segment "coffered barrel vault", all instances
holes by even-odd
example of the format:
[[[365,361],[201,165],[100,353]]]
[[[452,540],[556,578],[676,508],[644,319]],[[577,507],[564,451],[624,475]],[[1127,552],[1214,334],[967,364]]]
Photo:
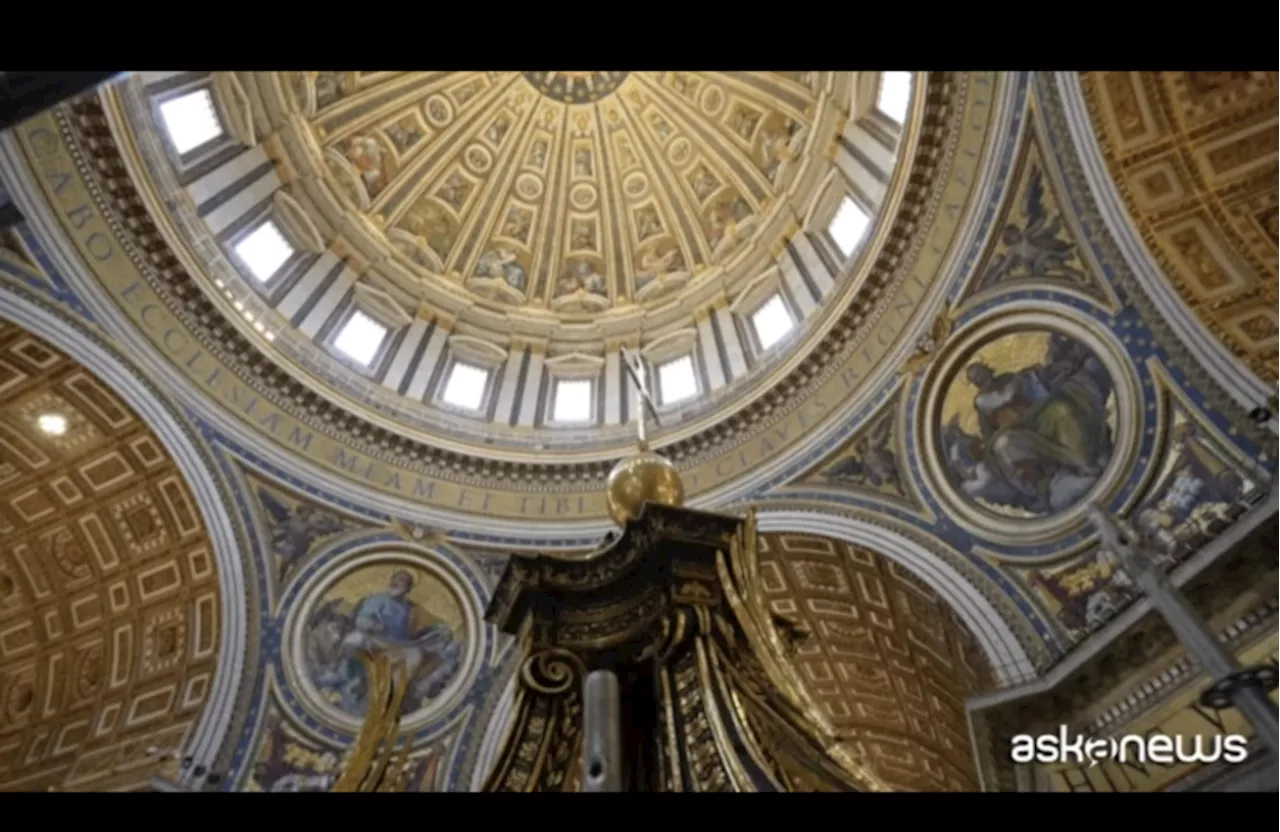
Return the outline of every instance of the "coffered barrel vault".
[[[842,737],[884,779],[900,789],[928,791],[974,790],[977,786],[964,711],[965,698],[991,685],[991,669],[971,634],[949,607],[914,574],[866,549],[814,535],[768,534],[761,539],[760,569],[769,610],[797,630],[794,658],[805,682]]]
[[[101,789],[141,783],[181,753],[192,738],[213,686],[221,640],[219,584],[212,544],[193,496],[165,445],[109,387],[82,366],[18,326],[0,321],[0,604],[0,789],[41,790],[48,786]]]
[[[1277,270],[1278,164],[1277,111],[1280,100],[1280,73],[1235,71],[1231,72],[1142,73],[1118,72],[1084,73],[1079,82],[1109,170],[1144,241],[1183,301],[1224,345],[1272,389],[1278,375]]]

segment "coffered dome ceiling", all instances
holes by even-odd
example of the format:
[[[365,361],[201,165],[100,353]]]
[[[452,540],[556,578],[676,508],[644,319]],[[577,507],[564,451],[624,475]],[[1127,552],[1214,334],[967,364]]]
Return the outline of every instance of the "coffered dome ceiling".
[[[542,320],[595,323],[594,335],[610,329],[606,322],[653,309],[686,286],[746,276],[789,230],[818,181],[803,175],[816,155],[803,153],[816,124],[821,152],[842,128],[850,77],[831,78],[831,89],[815,90],[816,73],[718,73],[490,72],[395,75],[352,73],[293,74],[283,79],[292,102],[280,99],[279,76],[259,77],[256,92],[273,119],[295,102],[307,122],[289,152],[299,164],[319,166],[336,193],[377,231],[376,242],[394,247],[408,274],[388,274],[395,288],[416,295],[418,281],[473,297],[483,309],[521,308]]]
[[[885,239],[881,208],[897,201],[908,180],[895,172],[900,147],[913,143],[906,110],[913,82],[903,73],[902,113],[890,118],[876,108],[880,74],[801,72],[735,73],[633,72],[291,72],[215,74],[153,73],[122,90],[124,123],[140,152],[133,178],[159,200],[185,269],[243,336],[321,397],[405,435],[423,434],[447,448],[513,459],[528,451],[561,452],[582,460],[607,458],[634,442],[635,397],[622,364],[622,348],[642,352],[657,388],[662,363],[688,356],[690,396],[664,395],[663,428],[686,436],[715,423],[768,391],[835,322]],[[217,132],[199,148],[177,151],[164,103],[206,89]],[[243,245],[269,220],[283,246],[267,275],[255,274]],[[580,380],[588,400],[573,419],[558,414],[559,381]],[[458,362],[478,368],[473,398],[451,398],[447,390]],[[751,317],[776,297],[773,311],[786,333],[763,341]],[[836,241],[828,229],[845,203],[856,217],[853,237]],[[357,313],[368,334],[356,358],[343,340]]]
[[[88,288],[105,317],[127,317],[130,345],[213,419],[248,428],[241,440],[265,456],[283,452],[315,464],[315,475],[352,481],[434,512],[479,514],[499,524],[522,518],[606,518],[604,481],[619,456],[635,448],[636,396],[622,354],[640,354],[659,402],[660,425],[650,424],[649,442],[680,469],[691,502],[752,488],[831,438],[913,351],[936,316],[944,276],[956,267],[954,248],[970,238],[992,149],[1002,83],[990,75],[856,73],[575,76],[464,73],[401,75],[159,72],[137,74],[20,135],[29,162],[64,151],[68,168],[86,172],[75,192],[53,180],[38,183],[71,211],[92,199],[104,228],[77,225],[82,215],[58,217],[94,276]],[[655,298],[611,257],[644,249],[624,190],[633,171],[615,164],[620,144],[633,147],[663,231],[690,265],[688,280]],[[426,266],[407,256],[390,208],[400,193],[454,211],[434,195],[454,173],[474,184],[453,218],[472,259]],[[610,306],[579,313],[534,289],[564,244],[547,227],[571,234],[574,217],[595,217]],[[541,232],[527,235],[526,296],[512,300],[509,272],[479,278],[473,270],[508,204],[535,212]],[[702,164],[754,212],[727,223],[713,250],[687,212],[704,205],[679,177]],[[529,151],[544,134],[548,143],[542,202],[515,193]],[[575,119],[587,117],[592,176],[574,182]],[[782,116],[792,134],[775,167],[757,154]],[[760,113],[750,138],[735,145],[729,107]],[[560,418],[561,392],[587,389],[586,417]],[[366,171],[349,148],[358,134],[386,157]],[[409,120],[425,135],[397,150],[388,126]],[[580,183],[595,189],[601,201],[593,213],[568,206]],[[472,403],[450,401],[450,385],[470,364]],[[663,368],[687,371],[687,395],[673,398]],[[471,147],[493,156],[492,173],[467,172]],[[722,115],[697,115],[711,91],[728,96]],[[345,349],[349,334],[373,333],[363,357]],[[758,322],[765,311],[784,324],[766,344]],[[647,111],[676,131],[665,143],[644,118]],[[691,141],[683,167],[666,156],[683,137]],[[439,128],[430,121],[433,100],[453,113]],[[677,88],[683,83],[704,90],[685,102]],[[538,127],[541,111],[553,113],[549,130]],[[608,132],[614,108],[623,126]],[[484,138],[496,123],[501,140]]]

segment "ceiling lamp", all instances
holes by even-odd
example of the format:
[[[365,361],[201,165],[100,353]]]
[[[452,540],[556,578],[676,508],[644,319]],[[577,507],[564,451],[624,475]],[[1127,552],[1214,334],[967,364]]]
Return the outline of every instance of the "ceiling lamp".
[[[39,415],[37,419],[37,425],[40,430],[47,435],[57,437],[65,434],[68,428],[68,422],[65,416],[52,412]]]

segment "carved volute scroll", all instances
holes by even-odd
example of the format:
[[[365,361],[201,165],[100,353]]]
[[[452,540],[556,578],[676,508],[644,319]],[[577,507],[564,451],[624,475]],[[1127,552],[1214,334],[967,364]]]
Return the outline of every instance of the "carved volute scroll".
[[[522,637],[527,654],[518,686],[513,728],[486,787],[490,791],[576,791],[579,787],[582,747],[582,683],[590,671],[607,668],[618,675],[622,688],[624,790],[632,791],[858,791],[886,789],[874,775],[846,754],[786,660],[786,643],[759,601],[754,515],[738,518],[648,503],[640,515],[590,556],[569,559],[547,555],[513,556],[489,606],[488,619],[503,631]]]

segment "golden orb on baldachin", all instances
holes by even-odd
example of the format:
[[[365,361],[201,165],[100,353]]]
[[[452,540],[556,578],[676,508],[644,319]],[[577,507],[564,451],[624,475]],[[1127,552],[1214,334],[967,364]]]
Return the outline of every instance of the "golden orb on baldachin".
[[[627,520],[637,518],[645,501],[671,506],[682,506],[684,498],[684,487],[678,472],[672,463],[656,453],[645,451],[620,460],[610,472],[607,483],[607,504],[610,515],[619,526],[624,526]]]

